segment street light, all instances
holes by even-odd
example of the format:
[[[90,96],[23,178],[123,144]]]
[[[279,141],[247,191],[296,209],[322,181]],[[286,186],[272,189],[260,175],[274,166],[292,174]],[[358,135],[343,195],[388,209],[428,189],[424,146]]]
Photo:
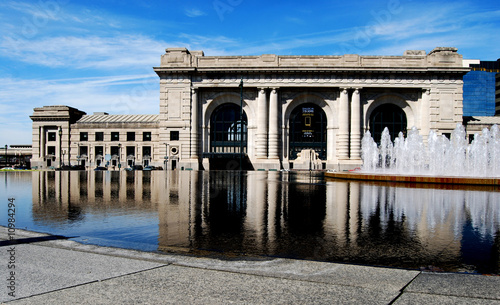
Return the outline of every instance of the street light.
[[[7,159],[7,153],[8,145],[5,145],[5,167],[9,166],[6,164],[8,164]]]
[[[167,170],[168,164],[168,143],[162,143],[166,146],[166,150],[164,160],[165,158],[164,162],[165,170]]]
[[[119,150],[118,159],[118,168],[120,171],[121,165],[121,163],[120,159],[121,155],[121,143],[119,143],[118,146]]]
[[[240,173],[242,169],[243,144],[243,98],[243,77],[241,77],[240,86],[239,84],[240,90],[240,120],[239,118],[240,124],[240,158],[239,167]]]
[[[59,135],[59,168],[61,168],[61,164],[62,148],[62,127],[59,127],[58,133]]]

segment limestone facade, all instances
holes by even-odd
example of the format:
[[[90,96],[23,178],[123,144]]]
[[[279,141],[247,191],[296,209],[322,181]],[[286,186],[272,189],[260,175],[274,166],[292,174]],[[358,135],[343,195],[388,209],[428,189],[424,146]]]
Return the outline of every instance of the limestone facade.
[[[235,169],[240,155],[246,167],[256,169],[346,169],[361,165],[361,140],[364,133],[378,125],[374,123],[380,116],[397,113],[400,117],[403,131],[416,125],[424,139],[431,129],[444,133],[451,133],[457,123],[462,123],[462,77],[470,68],[463,67],[462,58],[455,48],[436,48],[427,54],[423,51],[405,51],[402,56],[365,56],[350,54],[339,56],[281,56],[269,54],[258,56],[204,56],[203,51],[190,51],[184,48],[169,48],[161,57],[161,65],[154,68],[160,79],[160,109],[156,119],[134,123],[128,120],[119,124],[107,121],[92,123],[77,120],[88,117],[71,107],[55,106],[36,108],[33,117],[33,161],[43,162],[47,155],[46,132],[62,127],[61,148],[69,152],[72,163],[81,157],[79,147],[83,145],[78,136],[85,129],[89,134],[88,146],[96,146],[91,135],[96,131],[121,133],[119,142],[105,141],[105,155],[111,155],[111,146],[121,143],[120,161],[123,168],[128,154],[122,150],[126,146],[136,146],[136,155],[142,163],[141,150],[146,144],[142,141],[126,144],[126,133],[134,130],[137,138],[141,132],[152,132],[150,164],[166,168],[209,169],[221,165],[225,159],[227,169]],[[89,164],[95,167],[95,151],[88,149]],[[238,113],[241,105],[244,113]]]

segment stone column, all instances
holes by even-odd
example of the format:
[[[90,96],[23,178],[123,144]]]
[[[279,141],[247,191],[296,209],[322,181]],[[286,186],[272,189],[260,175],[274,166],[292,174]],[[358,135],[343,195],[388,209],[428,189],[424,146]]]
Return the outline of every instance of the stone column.
[[[192,89],[191,92],[191,129],[191,148],[190,155],[191,159],[198,159],[199,127],[199,119],[198,121],[199,116],[198,111],[199,113],[198,98],[198,89]]]
[[[277,89],[273,88],[270,94],[269,121],[269,154],[268,159],[279,159],[279,145],[278,141],[279,137],[278,118],[278,98]]]
[[[340,93],[339,116],[339,129],[337,141],[338,141],[338,146],[337,144],[339,155],[339,159],[345,160],[349,158],[348,156],[349,150],[349,136],[348,132],[349,128],[349,108],[348,93],[347,88],[342,88]]]
[[[257,110],[257,128],[256,139],[257,137],[256,144],[256,158],[267,158],[267,124],[268,126],[267,117],[268,109],[266,96],[266,92],[264,88],[260,88],[258,93]]]
[[[361,106],[360,93],[357,87],[352,94],[351,107],[351,126],[350,149],[350,160],[361,160]]]

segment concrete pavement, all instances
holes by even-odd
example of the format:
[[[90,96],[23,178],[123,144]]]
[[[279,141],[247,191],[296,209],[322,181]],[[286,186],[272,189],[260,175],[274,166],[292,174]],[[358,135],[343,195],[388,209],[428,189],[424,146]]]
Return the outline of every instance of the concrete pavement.
[[[63,238],[16,229],[16,240],[18,244],[11,245],[6,242],[8,237],[6,228],[0,227],[0,267],[1,273],[0,302],[10,304],[236,304],[500,304],[500,276],[492,276],[446,273],[432,273],[408,270],[274,258],[221,259],[174,254],[160,254],[80,244]]]

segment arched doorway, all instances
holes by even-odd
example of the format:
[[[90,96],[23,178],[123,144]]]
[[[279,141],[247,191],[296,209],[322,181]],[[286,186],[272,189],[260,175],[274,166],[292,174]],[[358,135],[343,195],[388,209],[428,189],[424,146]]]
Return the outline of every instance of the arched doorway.
[[[399,132],[403,132],[406,137],[407,127],[407,118],[405,112],[401,108],[396,105],[392,104],[383,104],[374,109],[370,116],[369,123],[370,131],[375,142],[380,143],[382,133],[385,127],[388,128],[391,135],[392,142],[398,136]]]
[[[209,153],[211,169],[239,169],[239,158],[242,157],[244,162],[243,168],[248,168],[248,159],[246,155],[247,151],[247,117],[245,111],[240,119],[240,106],[232,103],[227,103],[219,106],[213,111],[210,120],[210,148]]]
[[[326,160],[327,156],[327,121],[325,113],[318,105],[310,103],[302,104],[293,110],[290,116],[289,152],[289,156],[290,160],[294,160],[297,158],[297,154],[304,149],[314,149],[321,160]]]

